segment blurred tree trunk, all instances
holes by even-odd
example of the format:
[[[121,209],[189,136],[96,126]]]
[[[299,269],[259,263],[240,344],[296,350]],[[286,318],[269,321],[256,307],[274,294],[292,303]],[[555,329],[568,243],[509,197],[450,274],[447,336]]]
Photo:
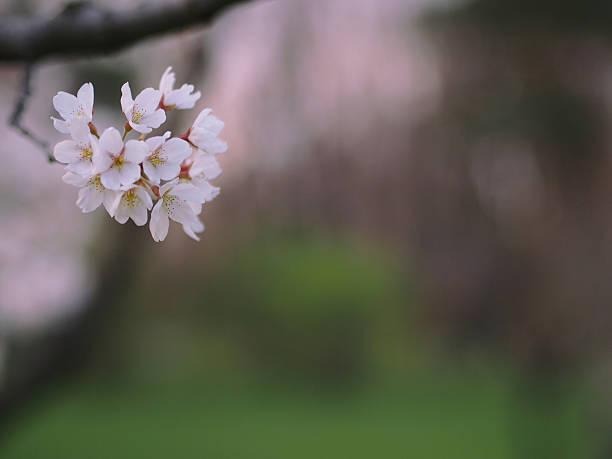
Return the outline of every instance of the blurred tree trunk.
[[[139,229],[130,224],[105,232],[104,236],[113,240],[108,246],[112,248],[103,257],[100,263],[97,285],[82,312],[67,323],[34,339],[12,340],[7,343],[6,379],[0,393],[0,436],[11,426],[14,419],[29,401],[42,394],[49,385],[56,381],[70,376],[87,362],[95,346],[101,331],[113,325],[113,318],[123,297],[127,292],[122,287],[142,257],[145,238]]]
[[[502,349],[511,361],[521,362],[524,377],[519,390],[528,405],[541,412],[543,420],[562,411],[563,398],[559,389],[566,375],[579,370],[582,360],[592,357],[610,341],[612,287],[608,281],[612,251],[610,200],[610,108],[606,98],[612,58],[605,18],[610,18],[610,8],[594,0],[580,3],[537,1],[526,5],[518,2],[474,0],[454,9],[433,13],[424,18],[439,53],[442,85],[441,103],[432,117],[425,122],[412,144],[412,150],[427,153],[413,156],[410,181],[415,224],[411,234],[418,259],[431,281],[427,294],[431,307],[431,321],[444,330],[451,343],[468,345],[477,342]],[[538,447],[538,428],[544,435],[547,425],[518,425],[514,430],[523,441],[518,457],[563,458],[565,432],[558,432],[558,445],[544,451]]]

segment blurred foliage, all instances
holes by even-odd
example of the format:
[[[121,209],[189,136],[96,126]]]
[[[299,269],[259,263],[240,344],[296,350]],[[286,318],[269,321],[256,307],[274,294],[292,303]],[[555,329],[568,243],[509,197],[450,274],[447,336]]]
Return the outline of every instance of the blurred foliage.
[[[245,243],[223,253],[221,258],[207,259],[194,265],[175,267],[151,265],[137,273],[135,282],[140,288],[129,290],[124,303],[114,306],[118,312],[116,323],[101,340],[98,353],[108,370],[130,372],[152,353],[157,355],[156,364],[160,375],[165,375],[177,362],[163,360],[164,356],[179,353],[194,361],[189,365],[206,373],[208,365],[230,366],[234,371],[261,372],[267,375],[281,374],[290,379],[307,379],[342,385],[360,382],[380,366],[392,365],[394,348],[399,354],[407,345],[405,332],[416,294],[413,282],[401,284],[399,272],[383,257],[324,239],[284,239],[281,235],[276,242],[270,237]],[[102,368],[97,360],[92,366]]]
[[[124,300],[114,306],[119,313],[100,341],[91,365],[75,378],[50,389],[38,403],[32,404],[6,438],[2,458],[130,458],[308,458],[321,457],[350,458],[461,457],[486,459],[524,457],[524,441],[528,450],[548,451],[554,443],[556,458],[583,458],[590,441],[583,422],[582,397],[575,386],[559,387],[559,401],[551,410],[530,403],[516,391],[513,372],[498,365],[474,363],[454,364],[435,356],[422,334],[417,292],[409,276],[377,251],[324,238],[270,237],[240,244],[205,262],[186,266],[183,260],[169,260],[162,266],[143,264]]]

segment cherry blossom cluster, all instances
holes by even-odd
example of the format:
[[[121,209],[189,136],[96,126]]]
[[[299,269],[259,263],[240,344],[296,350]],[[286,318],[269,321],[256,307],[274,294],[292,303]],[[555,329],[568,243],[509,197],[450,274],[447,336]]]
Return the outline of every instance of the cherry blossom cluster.
[[[146,137],[166,121],[166,112],[175,109],[192,109],[201,95],[191,84],[184,84],[175,90],[175,75],[169,66],[161,77],[159,89],[145,88],[133,99],[130,86],[127,82],[121,87],[121,109],[127,120],[121,133],[114,127],[107,128],[100,135],[93,121],[94,88],[91,82],[81,85],[76,96],[62,91],[53,98],[53,106],[63,119],[52,118],[55,129],[71,137],[54,146],[54,158],[67,166],[63,181],[79,188],[76,204],[84,212],[92,212],[102,204],[110,216],[123,225],[130,217],[137,226],[145,225],[151,210],[149,227],[154,240],[158,242],[166,239],[170,220],[180,223],[187,235],[196,240],[205,227],[199,218],[203,204],[215,198],[221,190],[209,182],[219,176],[222,172],[215,156],[227,151],[227,144],[217,137],[225,124],[211,114],[211,108],[201,111],[190,128],[181,137],[173,137],[168,131],[161,135]],[[140,134],[137,138],[126,140],[131,130]]]

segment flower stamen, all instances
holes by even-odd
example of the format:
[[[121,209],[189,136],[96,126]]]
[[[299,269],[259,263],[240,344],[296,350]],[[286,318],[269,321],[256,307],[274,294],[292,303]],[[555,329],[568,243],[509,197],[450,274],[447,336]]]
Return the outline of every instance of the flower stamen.
[[[141,200],[137,193],[134,187],[123,194],[121,198],[121,205],[132,209],[139,206],[141,204]]]

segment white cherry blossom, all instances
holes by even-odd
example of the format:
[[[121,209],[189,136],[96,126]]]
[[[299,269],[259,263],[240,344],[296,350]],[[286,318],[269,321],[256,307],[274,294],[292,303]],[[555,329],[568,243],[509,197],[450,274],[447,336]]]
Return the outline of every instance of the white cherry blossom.
[[[181,168],[181,163],[191,155],[192,149],[190,145],[185,141],[179,138],[170,138],[170,132],[166,132],[163,136],[152,137],[146,140],[146,144],[148,149],[148,153],[143,163],[143,168],[145,173],[152,183],[159,184],[161,180],[171,180],[175,178],[179,175]]]
[[[200,177],[196,177],[191,180],[191,183],[199,189],[203,194],[204,202],[210,202],[220,194],[220,188],[211,184],[211,183],[204,179]]]
[[[219,195],[221,189],[213,185],[208,181],[218,177],[222,171],[215,157],[197,150],[195,158],[189,168],[188,176],[181,175],[180,180],[186,183],[191,183],[202,191],[205,202],[209,202]]]
[[[76,96],[63,91],[58,92],[53,99],[53,104],[56,111],[61,115],[62,119],[51,117],[55,128],[60,132],[69,135],[71,122],[76,119],[83,120],[86,124],[92,121],[93,114],[94,94],[93,83],[85,83],[79,89]]]
[[[54,156],[57,161],[62,163],[67,164],[66,169],[84,176],[91,174],[93,166],[93,159],[94,151],[97,147],[97,139],[90,132],[89,126],[82,120],[76,119],[71,122],[69,129],[71,135],[71,139],[62,141],[55,145],[54,150]]]
[[[120,197],[115,203],[112,216],[121,224],[125,224],[130,217],[136,225],[141,226],[146,225],[149,210],[154,206],[151,198],[147,191],[142,186],[132,186],[118,192]]]
[[[62,178],[65,183],[75,186],[80,188],[78,194],[77,205],[85,214],[93,211],[103,204],[108,213],[112,216],[120,195],[117,191],[108,190],[101,182],[99,173],[89,178],[69,171]]]
[[[152,128],[158,128],[166,119],[165,111],[159,107],[162,94],[161,91],[151,88],[147,88],[140,92],[135,99],[133,99],[129,83],[126,82],[121,89],[122,94],[121,99],[121,104],[122,110],[126,117],[130,127],[138,132],[146,134],[152,131]]]
[[[100,173],[101,182],[107,188],[113,190],[118,190],[122,186],[127,186],[132,184],[138,180],[141,176],[140,164],[144,159],[148,151],[145,143],[137,140],[130,140],[124,143],[117,129],[110,127],[103,132],[98,143],[97,150],[94,155],[94,168],[96,173]]]
[[[172,67],[168,67],[165,71],[160,80],[159,89],[162,93],[162,97],[161,101],[163,106],[169,109],[175,108],[180,109],[192,109],[201,96],[200,91],[193,92],[194,90],[194,86],[190,84],[184,84],[178,89],[174,89],[175,80],[176,80],[174,72],[172,72]]]
[[[189,228],[198,228],[202,225],[196,214],[197,209],[205,200],[202,192],[196,187],[189,183],[179,183],[178,180],[164,184],[159,190],[159,199],[153,208],[150,221],[150,230],[154,240],[157,242],[162,241],[166,238],[169,226],[169,218]]]
[[[110,216],[123,225],[130,219],[138,226],[146,225],[150,213],[149,229],[156,242],[166,239],[171,219],[180,224],[187,235],[197,241],[205,226],[200,219],[204,204],[219,196],[220,188],[210,183],[223,172],[215,156],[227,150],[227,144],[218,138],[225,124],[214,116],[211,109],[202,110],[191,127],[184,136],[172,138],[170,132],[144,140],[146,135],[166,121],[165,110],[192,108],[202,95],[191,84],[184,84],[178,89],[174,88],[176,77],[169,66],[160,80],[159,89],[146,88],[133,100],[129,82],[121,87],[121,108],[127,119],[122,136],[116,128],[108,127],[98,139],[98,130],[92,121],[94,96],[92,83],[85,83],[75,96],[61,91],[53,98],[53,104],[63,119],[52,118],[56,129],[71,136],[55,145],[54,156],[57,161],[64,164],[67,171],[61,180],[78,188],[77,206],[84,212],[91,212],[103,205]],[[138,139],[124,140],[132,129],[142,134]]]
[[[222,172],[222,170],[214,156],[205,153],[201,151],[197,151],[190,169],[190,174],[192,178],[201,177],[207,180],[213,180],[220,176]]]
[[[210,182],[201,175],[197,175],[192,178],[190,174],[188,177],[181,177],[179,182],[191,184],[197,188],[201,191],[204,202],[210,202],[220,194],[220,188],[211,184]],[[197,215],[201,212],[196,212]]]
[[[224,126],[224,122],[220,120],[211,114],[212,109],[206,107],[197,117],[189,131],[188,139],[192,144],[210,154],[215,155],[223,153],[227,150],[227,143],[219,139],[218,136]]]

